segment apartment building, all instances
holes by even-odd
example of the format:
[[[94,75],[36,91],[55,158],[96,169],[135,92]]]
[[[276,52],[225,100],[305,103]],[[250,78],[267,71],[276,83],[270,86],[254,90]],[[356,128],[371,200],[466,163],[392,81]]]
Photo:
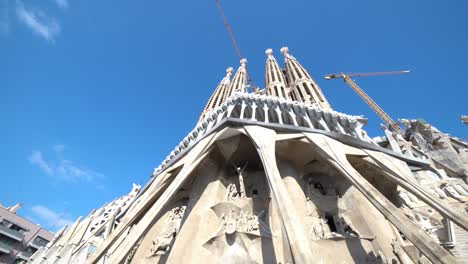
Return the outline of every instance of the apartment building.
[[[30,259],[28,258],[41,247],[46,246],[48,242],[52,240],[54,234],[46,230],[40,226],[16,214],[21,207],[21,203],[10,207],[5,207],[0,204],[0,263],[25,263]]]

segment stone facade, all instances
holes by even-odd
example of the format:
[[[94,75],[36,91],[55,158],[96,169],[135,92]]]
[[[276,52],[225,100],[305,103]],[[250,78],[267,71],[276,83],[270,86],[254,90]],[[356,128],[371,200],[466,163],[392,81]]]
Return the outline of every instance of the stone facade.
[[[468,187],[466,183],[467,144],[426,126],[424,131],[409,121],[406,135],[395,134],[384,128],[385,136],[371,139],[362,128],[368,120],[334,111],[311,76],[289,52],[288,48],[282,48],[286,64],[285,70],[280,68],[271,50],[267,50],[266,88],[248,94],[246,80],[246,60],[241,60],[241,65],[231,81],[231,68],[209,100],[197,125],[154,171],[149,183],[120,211],[117,224],[113,218],[96,218],[103,214],[95,212],[66,231],[40,252],[34,255],[32,263],[405,263],[453,263],[466,261],[466,232],[468,225],[465,202],[468,198]]]

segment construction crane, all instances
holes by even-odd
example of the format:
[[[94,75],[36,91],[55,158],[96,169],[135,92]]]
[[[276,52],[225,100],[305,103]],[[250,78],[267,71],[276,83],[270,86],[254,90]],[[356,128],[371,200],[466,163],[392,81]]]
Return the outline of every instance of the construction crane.
[[[402,135],[404,135],[398,123],[395,122],[378,104],[357,85],[350,77],[359,77],[376,76],[398,74],[402,74],[409,73],[412,71],[406,70],[402,71],[377,72],[361,73],[351,73],[347,74],[343,73],[326,75],[325,79],[329,80],[334,79],[341,78],[360,96],[379,117],[389,126],[391,130]]]
[[[244,58],[238,45],[226,16],[219,0],[215,0],[218,10],[222,18],[227,31],[230,37],[236,52],[240,60]],[[254,85],[251,77],[247,69],[246,70],[246,74],[247,80],[253,91],[257,91]]]

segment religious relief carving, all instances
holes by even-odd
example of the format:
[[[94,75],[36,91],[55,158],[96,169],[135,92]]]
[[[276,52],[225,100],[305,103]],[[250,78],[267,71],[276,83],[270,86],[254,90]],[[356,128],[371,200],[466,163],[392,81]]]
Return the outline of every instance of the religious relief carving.
[[[259,221],[259,217],[263,216],[264,212],[263,210],[258,216],[246,211],[236,211],[235,209],[231,209],[228,213],[222,213],[219,219],[221,224],[218,233],[223,232],[228,234],[232,234],[237,231],[238,232],[257,234],[259,235],[260,227]]]
[[[160,235],[155,238],[152,243],[153,245],[149,252],[151,253],[150,257],[159,255],[163,255],[170,251],[172,245],[179,231],[182,219],[184,215],[186,210],[186,206],[180,206],[172,209],[168,216],[165,231]]]
[[[318,210],[309,197],[307,197],[306,206],[307,213],[306,214],[306,220],[307,222],[310,226],[310,235],[312,239],[313,240],[317,240],[325,238],[327,231],[326,233],[327,228],[327,224],[325,219],[319,215]]]
[[[268,208],[269,200],[266,199],[247,198],[234,202],[222,202],[215,205],[211,208],[217,215],[219,222],[219,226],[212,237],[204,245],[211,253],[221,259],[225,258],[224,252],[230,251],[236,259],[237,263],[256,263],[250,258],[255,255],[250,247],[254,244],[259,246],[260,241],[256,239],[265,238],[271,239],[271,232],[268,226],[264,221],[266,214],[266,209],[262,210],[258,213],[254,212],[253,205],[255,204],[261,208]]]
[[[261,220],[265,217],[265,211],[263,210],[257,214],[252,211],[252,199],[248,198],[248,203],[241,208],[233,203],[227,202],[219,203],[212,207],[212,209],[218,217],[220,225],[217,231],[215,237],[224,234],[245,233],[258,236],[272,237],[269,227]]]

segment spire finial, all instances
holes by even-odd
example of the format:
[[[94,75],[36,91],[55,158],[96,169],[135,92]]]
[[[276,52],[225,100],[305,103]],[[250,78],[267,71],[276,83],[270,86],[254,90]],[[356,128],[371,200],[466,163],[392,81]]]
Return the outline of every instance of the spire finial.
[[[268,55],[272,55],[273,54],[273,50],[270,48],[269,48],[264,52]]]
[[[289,48],[285,46],[284,48],[283,46],[280,50],[283,54],[286,59],[296,59],[293,56],[289,54]]]
[[[245,67],[244,68],[246,67],[247,60],[248,59],[244,58],[240,60],[241,67]]]
[[[228,85],[230,82],[230,78],[232,74],[233,70],[233,67],[228,67],[226,70],[226,75],[221,82],[221,84]]]
[[[285,46],[280,49],[280,50],[284,55],[289,54],[289,48]]]

